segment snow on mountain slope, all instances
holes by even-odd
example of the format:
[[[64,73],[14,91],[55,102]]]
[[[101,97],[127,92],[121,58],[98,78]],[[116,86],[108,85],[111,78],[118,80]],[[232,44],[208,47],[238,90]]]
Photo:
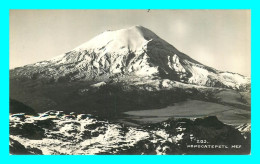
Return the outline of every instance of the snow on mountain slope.
[[[124,81],[129,77],[135,77],[140,78],[147,77],[151,79],[168,79],[172,81],[176,81],[188,84],[192,84],[201,86],[220,87],[249,90],[250,88],[251,79],[247,77],[238,74],[226,72],[222,72],[202,64],[187,56],[146,28],[141,26],[134,26],[127,29],[123,29],[115,31],[106,31],[87,42],[66,53],[47,61],[44,61],[22,67],[16,68],[10,71],[10,77],[13,78],[26,77],[32,79],[48,78],[52,81],[58,81],[99,80],[105,81],[108,79],[120,79]]]
[[[151,39],[159,39],[157,35],[150,31],[143,28],[143,27],[139,26],[135,26],[128,29],[123,29],[115,31],[106,31],[100,35],[97,36],[90,40],[89,42],[85,43],[74,49],[74,51],[79,51],[89,49],[87,50],[92,50],[98,52],[99,48],[101,47],[105,47],[107,52],[113,53],[118,53],[117,51],[123,48],[124,49],[131,50],[129,51],[136,52],[142,50],[143,46]]]

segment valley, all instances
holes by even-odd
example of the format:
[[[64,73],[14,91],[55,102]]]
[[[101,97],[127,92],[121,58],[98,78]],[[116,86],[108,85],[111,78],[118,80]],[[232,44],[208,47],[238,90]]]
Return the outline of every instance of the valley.
[[[129,111],[123,113],[127,115],[126,116],[125,120],[130,122],[132,121],[140,124],[155,123],[164,121],[170,118],[190,118],[188,119],[194,118],[212,116],[217,116],[219,120],[223,122],[224,123],[231,125],[238,125],[248,123],[250,123],[250,115],[251,115],[250,111],[249,111],[226,105],[219,104],[215,103],[196,100],[188,100],[186,101],[185,101],[174,104],[174,106],[169,106],[165,108],[149,110]]]

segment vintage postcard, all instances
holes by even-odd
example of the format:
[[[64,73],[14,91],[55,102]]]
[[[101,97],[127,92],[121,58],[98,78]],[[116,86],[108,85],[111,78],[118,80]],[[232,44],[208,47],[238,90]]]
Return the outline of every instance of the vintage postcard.
[[[11,155],[27,154],[36,155],[169,155],[222,154],[251,155],[251,10],[152,10],[10,10],[10,76],[9,147]]]

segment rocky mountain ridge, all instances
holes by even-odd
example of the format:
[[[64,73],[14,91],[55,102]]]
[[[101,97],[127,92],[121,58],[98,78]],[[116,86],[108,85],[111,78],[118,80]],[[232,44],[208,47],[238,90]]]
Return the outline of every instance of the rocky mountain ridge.
[[[240,131],[231,126],[223,124],[216,117],[212,116],[203,118],[189,119],[182,118],[176,119],[173,118],[163,122],[154,124],[148,124],[144,126],[137,127],[127,126],[121,123],[111,122],[92,115],[80,114],[71,113],[70,115],[65,115],[60,111],[49,111],[44,113],[40,113],[39,116],[25,116],[14,114],[10,116],[10,154],[42,154],[49,155],[54,154],[59,155],[74,154],[78,155],[89,154],[137,154],[141,155],[164,154],[250,154],[250,130],[244,135],[245,131]],[[239,145],[235,148],[231,145]],[[251,129],[248,125],[246,129]]]

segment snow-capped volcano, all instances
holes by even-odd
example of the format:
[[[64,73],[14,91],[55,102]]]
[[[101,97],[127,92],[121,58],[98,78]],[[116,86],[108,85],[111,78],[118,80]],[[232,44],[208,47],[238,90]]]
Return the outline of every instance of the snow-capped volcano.
[[[246,154],[250,153],[251,127],[251,107],[250,78],[234,73],[220,71],[200,63],[183,53],[148,29],[141,26],[134,26],[129,28],[115,31],[106,31],[68,52],[49,60],[39,62],[10,70],[10,130],[10,154],[17,154],[228,154]],[[205,145],[205,142],[198,144],[202,140],[211,145],[241,145],[241,149],[230,148],[226,149],[198,149],[187,145]]]
[[[48,78],[52,81],[80,81],[98,79],[104,81],[115,78],[122,80],[130,77],[141,78],[146,77],[150,79],[168,79],[171,81],[175,81],[188,84],[192,84],[201,86],[222,87],[236,89],[248,89],[250,86],[250,78],[234,73],[219,71],[213,68],[204,65],[198,62],[181,52],[148,29],[141,26],[134,26],[129,28],[115,31],[106,31],[97,36],[85,43],[68,52],[50,60],[40,62],[11,70],[10,77],[13,78],[26,77],[32,79]]]

